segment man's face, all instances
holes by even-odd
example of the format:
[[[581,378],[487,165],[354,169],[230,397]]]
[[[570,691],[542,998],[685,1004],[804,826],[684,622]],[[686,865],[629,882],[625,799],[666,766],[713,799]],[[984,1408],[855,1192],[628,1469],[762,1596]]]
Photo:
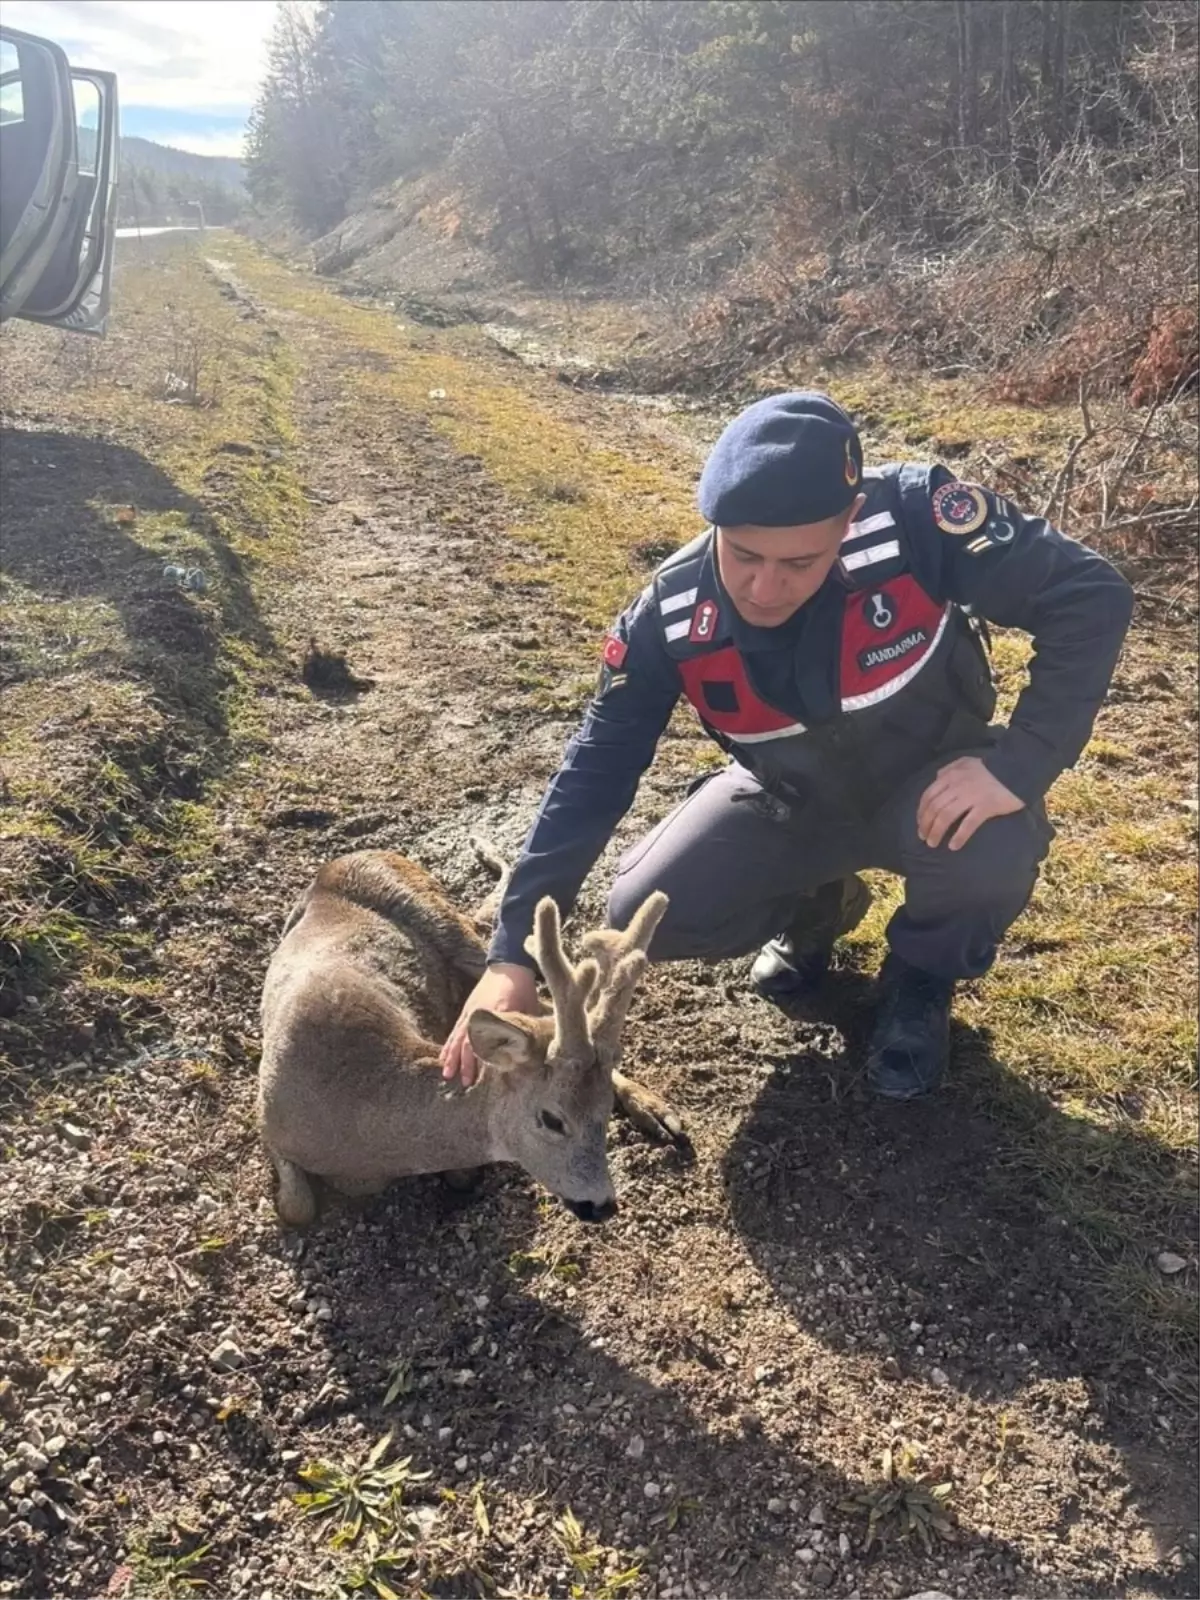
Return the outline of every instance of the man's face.
[[[844,513],[817,523],[771,528],[749,525],[717,529],[716,549],[721,580],[737,611],[744,621],[759,627],[781,626],[818,591],[832,568],[848,526],[866,501],[861,494]]]

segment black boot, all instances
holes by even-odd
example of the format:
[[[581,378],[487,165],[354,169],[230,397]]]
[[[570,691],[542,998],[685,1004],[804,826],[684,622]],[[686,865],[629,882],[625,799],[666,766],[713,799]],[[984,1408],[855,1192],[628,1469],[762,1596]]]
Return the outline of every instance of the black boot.
[[[933,976],[908,964],[892,952],[886,957],[879,978],[880,1007],[868,1054],[867,1077],[870,1087],[882,1097],[905,1101],[933,1091],[942,1080],[949,1052],[949,1020],[955,981]]]
[[[859,925],[871,906],[871,891],[861,878],[853,876],[825,885],[801,902],[787,930],[762,948],[751,969],[751,986],[763,997],[791,1007],[808,999],[818,990],[828,968],[835,940]]]

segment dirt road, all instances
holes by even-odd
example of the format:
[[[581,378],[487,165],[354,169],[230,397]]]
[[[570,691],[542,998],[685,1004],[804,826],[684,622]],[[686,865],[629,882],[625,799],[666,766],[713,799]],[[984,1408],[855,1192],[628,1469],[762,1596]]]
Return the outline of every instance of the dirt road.
[[[423,1179],[363,1209],[334,1208],[305,1239],[278,1233],[251,1121],[258,986],[284,912],[321,859],[363,845],[410,852],[466,902],[488,887],[466,841],[480,832],[511,853],[586,696],[599,626],[691,525],[688,498],[700,448],[694,431],[524,370],[460,331],[401,326],[230,241],[161,243],[125,268],[117,334],[99,358],[30,329],[4,335],[3,454],[11,640],[5,1018],[9,1038],[0,1306],[0,1594],[180,1594],[196,1578],[223,1594],[838,1596],[1188,1595],[1196,1593],[1188,1082],[1194,704],[1172,636],[1139,632],[1090,756],[1062,787],[1059,852],[997,975],[963,996],[951,1088],[933,1104],[881,1109],[860,1085],[869,986],[893,889],[841,961],[825,1024],[795,1025],[746,993],[744,965],[657,969],[629,1028],[630,1059],[687,1119],[695,1162],[612,1127],[619,1218],[589,1232],[518,1173],[495,1168],[468,1198]],[[626,840],[674,804],[707,747],[681,718],[620,837]],[[345,658],[351,679],[303,681],[309,643]],[[1006,640],[998,657],[1011,695],[1024,656]],[[598,914],[607,872],[600,867],[581,910]],[[164,564],[204,573],[201,591],[166,576]],[[169,372],[192,389],[173,407]]]

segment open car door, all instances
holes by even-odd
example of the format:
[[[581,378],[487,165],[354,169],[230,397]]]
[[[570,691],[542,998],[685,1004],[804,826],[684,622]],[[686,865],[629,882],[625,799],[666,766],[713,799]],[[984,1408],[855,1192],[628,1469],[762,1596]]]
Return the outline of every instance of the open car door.
[[[76,119],[69,64],[63,51],[53,42],[0,26],[0,321],[19,314],[56,250],[66,227],[78,183]]]
[[[75,331],[103,335],[107,323],[114,252],[119,151],[119,120],[116,76],[109,72],[71,68],[70,75],[73,94],[79,177],[67,220],[52,254],[21,308],[20,316]]]

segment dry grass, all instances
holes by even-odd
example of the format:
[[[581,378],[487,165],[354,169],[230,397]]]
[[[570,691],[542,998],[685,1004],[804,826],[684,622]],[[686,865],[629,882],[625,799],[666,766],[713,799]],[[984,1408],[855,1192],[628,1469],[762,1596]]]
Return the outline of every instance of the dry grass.
[[[164,244],[150,259],[123,270],[115,333],[76,381],[55,398],[53,429],[31,427],[15,404],[5,448],[6,500],[20,510],[7,533],[3,609],[6,633],[4,758],[7,789],[0,970],[8,989],[6,1079],[20,1080],[14,1061],[59,1026],[76,1050],[100,1033],[136,1031],[161,1016],[151,922],[161,907],[164,877],[200,852],[211,839],[207,798],[233,762],[254,747],[258,689],[279,663],[258,603],[262,576],[287,570],[304,506],[291,461],[290,356],[254,317],[239,314],[195,252]],[[23,328],[8,334],[6,405],[37,390],[27,381],[70,336]],[[160,378],[177,363],[182,326],[196,352],[197,404],[172,404]],[[170,569],[202,571],[203,590],[189,590],[167,576]]]

